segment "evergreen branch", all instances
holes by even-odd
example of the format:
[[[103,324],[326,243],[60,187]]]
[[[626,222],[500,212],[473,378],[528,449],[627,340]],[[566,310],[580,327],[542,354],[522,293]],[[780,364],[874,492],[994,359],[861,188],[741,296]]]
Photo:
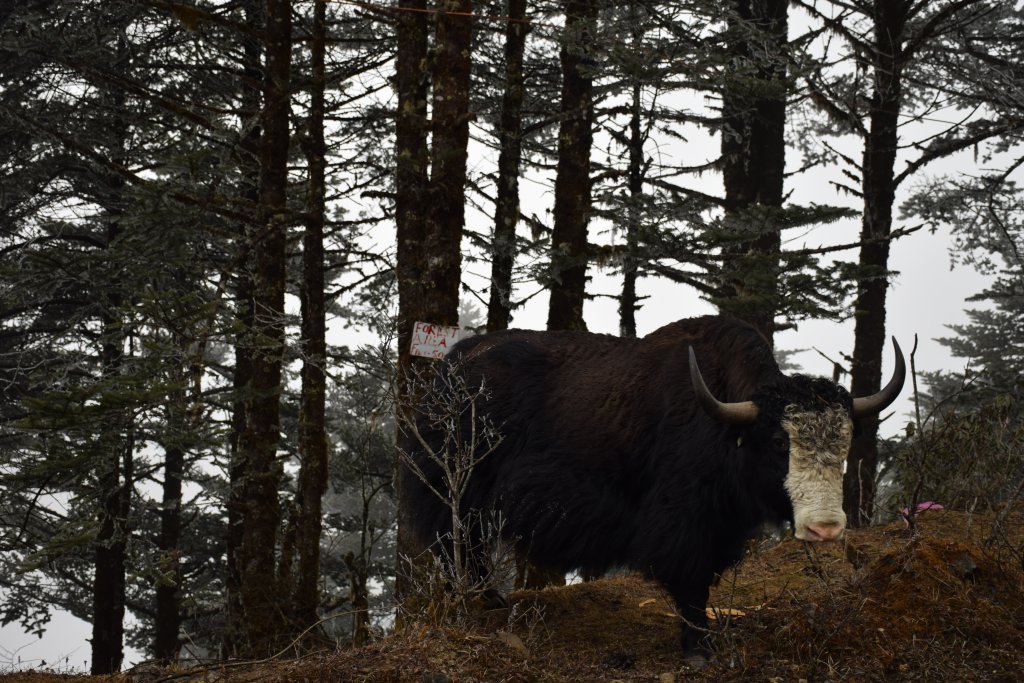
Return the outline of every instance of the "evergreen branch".
[[[1005,223],[999,216],[994,205],[994,201],[995,191],[989,192],[987,207],[990,218],[994,221],[1011,248],[1018,265],[1024,269],[1024,261],[1018,249],[1016,240],[1011,235]],[[1018,168],[1024,165],[1024,156],[1021,156],[1009,167],[995,179],[991,186],[993,189],[997,186],[1003,184],[1010,175]]]
[[[248,24],[231,20],[190,3],[171,2],[163,0],[134,0],[140,5],[164,11],[178,19],[187,30],[194,31],[200,24],[204,22],[224,27],[253,39],[262,39],[261,33]]]
[[[71,69],[76,70],[84,75],[90,75],[101,81],[152,102],[162,109],[211,131],[219,130],[210,119],[193,111],[181,103],[169,99],[159,92],[136,81],[116,73],[110,69],[84,63],[73,63],[67,60],[55,60]]]
[[[855,159],[844,154],[827,142],[822,142],[823,146],[843,161],[849,166],[858,170],[861,170],[861,164],[855,160]],[[844,171],[844,175],[858,182],[859,182],[859,178],[852,176],[848,171]]]
[[[916,226],[908,228],[902,228],[892,231],[887,235],[876,237],[869,239],[865,239],[838,245],[784,251],[783,255],[805,256],[832,253],[858,248],[868,244],[876,244],[886,242],[890,242],[914,233],[921,229],[924,226]]]
[[[725,202],[724,198],[712,195],[675,184],[668,181],[654,178],[648,180],[654,186],[669,190],[675,193],[682,194],[689,197],[702,200],[712,205],[722,207]]]
[[[984,0],[959,0],[943,7],[928,19],[915,34],[908,39],[904,45],[903,52],[904,61],[913,59],[917,52],[939,33],[947,29],[941,25],[959,12]],[[908,10],[908,18],[912,17],[915,12],[920,10],[930,3],[923,2],[916,9]]]
[[[841,36],[860,52],[868,54],[873,52],[872,46],[859,36],[854,33],[843,23],[843,19],[851,13],[864,13],[866,9],[857,7],[847,6],[840,2],[833,0],[833,4],[842,7],[847,11],[835,18],[827,16],[817,8],[817,4],[806,0],[794,0],[795,4],[803,8],[810,14],[820,20],[829,29]]]
[[[1014,120],[1010,120],[1001,123],[988,125],[973,134],[960,138],[952,137],[932,145],[916,159],[908,163],[905,169],[894,178],[894,188],[898,186],[911,175],[922,167],[934,161],[978,144],[990,138],[1022,129],[1022,122]]]
[[[125,180],[130,184],[170,198],[180,203],[208,210],[217,215],[244,223],[252,222],[251,215],[227,208],[228,200],[223,197],[218,197],[218,201],[205,200],[178,190],[164,192],[157,182],[142,178],[124,166],[92,148],[53,128],[42,124],[37,121],[31,121],[0,102],[0,112],[27,127],[42,133],[56,140],[66,149]],[[256,208],[249,203],[237,199],[233,202],[247,208]]]
[[[821,109],[837,123],[847,126],[861,136],[866,136],[868,132],[861,119],[856,112],[841,106],[821,86],[811,78],[807,78],[804,82],[808,85],[810,100]]]
[[[713,296],[719,293],[717,288],[701,280],[678,269],[656,261],[652,261],[644,265],[644,269],[674,282],[688,285],[700,292],[708,296]]]
[[[859,190],[852,186],[843,184],[843,183],[835,181],[829,181],[829,184],[841,192],[857,198],[863,198],[863,193]]]

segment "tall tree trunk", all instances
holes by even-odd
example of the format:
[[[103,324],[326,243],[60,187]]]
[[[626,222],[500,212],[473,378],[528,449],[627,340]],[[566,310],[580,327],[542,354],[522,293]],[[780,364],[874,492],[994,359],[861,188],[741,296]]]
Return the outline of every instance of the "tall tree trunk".
[[[623,284],[619,304],[620,326],[620,335],[625,338],[635,338],[637,333],[635,315],[638,308],[637,283],[639,262],[637,253],[641,228],[644,175],[643,162],[643,149],[644,141],[641,124],[642,114],[642,86],[638,79],[632,86],[631,116],[629,126],[628,172],[627,187],[629,195],[629,204],[627,208],[625,253],[623,259]],[[639,48],[639,38],[635,42],[635,48]]]
[[[894,169],[898,144],[898,119],[901,103],[904,34],[907,17],[907,3],[884,0],[874,0],[874,88],[870,105],[870,125],[864,148],[862,183],[864,203],[860,265],[863,276],[859,283],[855,312],[855,338],[851,377],[851,392],[856,396],[871,395],[881,387],[881,370],[885,339],[885,313],[889,244],[887,239],[892,227],[892,209],[895,197]],[[861,430],[851,449],[844,478],[844,506],[850,527],[869,524],[873,514],[878,452],[878,416],[869,416],[861,419]]]
[[[428,177],[427,128],[427,96],[429,83],[427,69],[428,26],[425,0],[399,0],[395,85],[398,98],[398,109],[396,113],[396,172],[395,176],[398,308],[398,366],[396,391],[399,397],[399,412],[407,397],[406,375],[414,364],[410,349],[414,323],[421,318],[424,296],[426,213]],[[406,560],[417,557],[423,549],[409,531],[408,517],[411,513],[401,493],[400,480],[395,477],[395,492],[398,503],[398,519],[396,571],[396,596],[401,599],[410,593],[411,568]],[[399,429],[398,448],[408,450],[410,444],[404,443]],[[399,414],[397,422],[404,418]]]
[[[635,338],[637,334],[636,327],[636,313],[638,306],[637,284],[639,265],[638,253],[643,216],[644,154],[644,141],[642,101],[643,85],[640,73],[634,73],[633,77],[628,142],[627,188],[629,197],[626,213],[625,233],[626,241],[622,265],[623,283],[619,301],[620,335],[625,338]],[[638,55],[643,48],[644,29],[638,11],[638,2],[630,1],[630,21],[632,25],[632,48]]]
[[[100,528],[96,540],[93,592],[92,657],[90,672],[95,676],[119,671],[123,658],[125,599],[125,583],[127,538],[129,533],[128,518],[131,502],[133,455],[132,439],[121,433],[114,444],[99,480],[100,490],[104,492]]]
[[[422,312],[428,322],[444,325],[457,325],[461,274],[461,242],[464,225],[465,188],[470,119],[469,102],[472,20],[468,15],[472,12],[472,0],[445,0],[442,4],[444,11],[437,13],[432,97],[430,191],[424,249],[427,255],[426,285],[431,291],[423,302]]]
[[[245,268],[237,275],[234,295],[236,299],[236,318],[242,330],[236,335],[234,351],[233,398],[228,467],[229,491],[226,507],[227,525],[225,540],[226,554],[225,580],[226,626],[222,635],[221,656],[226,659],[236,657],[245,632],[241,593],[242,576],[239,561],[239,551],[242,541],[245,502],[243,488],[246,472],[246,463],[240,448],[241,435],[245,428],[246,418],[245,406],[252,380],[252,356],[249,340],[249,333],[254,323],[251,274]]]
[[[252,379],[245,407],[246,421],[239,443],[240,456],[246,465],[241,485],[243,496],[243,526],[238,558],[246,633],[245,653],[251,656],[270,653],[281,634],[282,615],[275,570],[275,547],[280,518],[277,494],[282,470],[275,456],[280,439],[279,418],[284,338],[284,317],[287,165],[289,142],[289,82],[291,59],[291,8],[289,0],[268,0],[266,7],[264,98],[262,128],[260,194],[260,222],[252,244],[254,263],[254,310],[252,366]]]
[[[398,323],[399,369],[409,368],[411,362],[410,345],[413,328],[424,295],[425,243],[428,175],[427,126],[427,100],[429,81],[427,70],[428,48],[428,26],[425,0],[400,0],[397,21],[396,86],[398,105],[396,116],[396,176],[397,283],[399,292],[399,319]]]
[[[319,598],[320,550],[322,498],[327,489],[327,438],[325,420],[326,374],[324,245],[326,154],[324,123],[326,12],[327,0],[315,0],[311,42],[312,74],[306,152],[309,172],[306,227],[303,243],[303,275],[301,297],[302,352],[303,357],[299,440],[300,465],[296,496],[296,543],[297,565],[293,603],[295,627],[300,632],[316,623]]]
[[[505,81],[500,123],[497,193],[492,251],[492,269],[488,308],[487,331],[508,329],[511,319],[512,278],[516,251],[516,229],[519,217],[519,178],[522,149],[522,109],[524,90],[523,62],[526,40],[531,25],[526,20],[526,0],[508,0],[505,51]]]
[[[160,528],[157,545],[160,552],[159,577],[155,590],[155,632],[153,648],[156,659],[169,662],[177,659],[180,649],[179,635],[182,618],[180,603],[182,574],[180,569],[181,511],[182,484],[185,460],[185,436],[188,428],[186,387],[173,389],[168,398],[167,413],[167,432],[164,442],[164,470],[160,516]],[[174,343],[183,345],[187,342],[176,334]],[[185,377],[174,377],[178,381],[185,382]]]
[[[396,64],[399,105],[396,134],[398,158],[396,172],[399,298],[399,404],[410,401],[404,376],[414,365],[409,346],[413,325],[417,320],[443,325],[457,325],[461,268],[461,241],[464,224],[464,191],[470,118],[469,97],[471,54],[472,4],[470,0],[446,0],[436,15],[435,51],[433,59],[430,179],[426,180],[426,61],[427,25],[414,16],[399,17],[399,51]],[[395,589],[400,598],[408,593],[411,568],[405,559],[417,557],[423,549],[408,531],[409,511],[399,489],[398,576]],[[409,450],[410,444],[399,436],[399,449]],[[423,7],[409,2],[410,10]],[[414,15],[422,12],[408,11],[399,14]]]
[[[441,11],[436,15],[435,46],[433,58],[429,200],[424,246],[426,260],[424,272],[424,296],[420,308],[422,320],[446,326],[457,326],[461,277],[461,243],[464,225],[464,197],[467,168],[470,114],[469,109],[469,94],[471,63],[472,0],[444,0]],[[457,572],[461,565],[457,560],[454,564]],[[455,538],[456,550],[460,546]]]
[[[344,559],[349,577],[349,601],[352,607],[352,645],[359,648],[368,641],[370,636],[368,574],[367,567],[367,549],[364,547],[361,553],[357,556],[352,552],[347,553]]]
[[[163,444],[165,452],[163,490],[158,541],[161,558],[159,569],[160,579],[156,588],[156,614],[155,618],[154,653],[157,659],[170,662],[177,659],[180,653],[180,631],[183,620],[182,599],[184,576],[181,570],[182,502],[182,484],[185,473],[187,447],[199,428],[203,415],[203,378],[206,341],[199,341],[184,355],[190,343],[184,335],[173,334],[174,347],[182,350],[181,368],[172,374],[171,382],[180,386],[172,390],[168,398],[166,413],[167,429]]]
[[[226,626],[222,636],[221,657],[225,659],[238,656],[246,628],[241,596],[242,577],[238,554],[242,539],[245,505],[243,483],[246,477],[246,461],[240,448],[240,440],[246,424],[246,405],[252,382],[252,330],[255,324],[253,272],[255,268],[249,235],[252,226],[239,225],[239,257],[242,263],[234,277],[236,316],[240,329],[235,339],[234,352],[233,399],[228,465],[229,491],[227,505],[225,600],[226,604]],[[255,206],[259,203],[259,162],[262,131],[260,124],[262,65],[262,44],[256,36],[243,36],[240,88],[240,120],[239,163],[243,185],[241,194]],[[265,23],[262,0],[245,0],[243,7],[246,24],[261,30]]]
[[[724,309],[755,325],[771,342],[774,333],[778,294],[777,274],[781,226],[770,211],[751,211],[754,207],[781,208],[783,201],[785,156],[786,86],[785,51],[787,42],[788,0],[737,0],[729,21],[736,37],[732,50],[738,62],[745,65],[738,74],[729,78],[723,92],[723,120],[722,144],[726,223],[733,222],[738,231],[758,233],[756,237],[723,249],[725,281],[723,285]]]
[[[561,117],[555,187],[554,212],[549,283],[551,292],[547,325],[548,329],[586,329],[583,314],[588,265],[587,236],[591,200],[590,155],[592,144],[593,98],[592,61],[589,55],[598,8],[596,0],[567,0],[565,4],[565,25],[560,53],[562,72]]]
[[[109,276],[100,281],[102,289],[96,293],[103,309],[100,318],[102,333],[99,357],[103,388],[100,393],[102,412],[98,445],[100,459],[97,480],[100,501],[98,534],[95,540],[92,605],[91,674],[98,675],[118,672],[123,659],[126,577],[129,522],[133,485],[133,444],[131,411],[124,406],[126,389],[121,379],[127,335],[124,324],[125,286],[115,267],[108,267]],[[112,263],[120,262],[118,243],[123,233],[122,222],[125,182],[121,177],[111,176],[99,190],[107,224],[105,239],[105,249]],[[129,132],[127,100],[123,91],[111,90],[104,95],[111,113],[109,150],[115,163],[127,166]],[[116,39],[113,68],[117,74],[128,74],[130,49],[123,34]]]
[[[123,658],[126,556],[132,486],[133,446],[130,434],[130,418],[117,397],[110,400],[111,405],[104,411],[98,443],[101,458],[98,475],[98,493],[101,499],[99,531],[95,540],[94,563],[91,674],[96,675],[118,672]],[[118,379],[122,371],[125,337],[121,315],[123,296],[117,288],[118,282],[106,282],[108,289],[104,294],[103,333],[100,360],[104,386],[102,395],[109,396],[123,391]],[[114,246],[122,231],[115,217],[109,225],[106,238],[107,250]]]

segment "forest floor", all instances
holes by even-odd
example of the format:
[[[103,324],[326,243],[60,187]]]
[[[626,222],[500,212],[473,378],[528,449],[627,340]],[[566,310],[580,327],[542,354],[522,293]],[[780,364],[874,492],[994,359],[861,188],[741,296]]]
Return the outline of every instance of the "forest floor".
[[[359,649],[349,648],[290,661],[224,664],[182,671],[139,668],[114,677],[63,676],[43,673],[19,673],[0,678],[11,683],[50,683],[61,681],[136,683],[219,681],[230,683],[305,681],[376,683],[588,682],[657,683],[728,681],[789,682],[846,681],[1024,681],[1024,511],[1018,510],[1001,518],[945,510],[922,513],[914,534],[901,523],[848,532],[844,541],[818,546],[791,540],[755,547],[736,570],[726,574],[712,593],[710,607],[716,655],[703,670],[688,669],[678,650],[679,627],[668,598],[656,585],[629,574],[563,587],[513,593],[509,610],[488,611],[463,628],[421,622]]]

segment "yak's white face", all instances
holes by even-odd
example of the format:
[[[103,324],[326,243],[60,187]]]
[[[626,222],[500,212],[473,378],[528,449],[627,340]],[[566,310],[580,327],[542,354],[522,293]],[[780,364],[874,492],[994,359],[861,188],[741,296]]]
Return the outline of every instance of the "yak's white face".
[[[852,422],[847,411],[839,406],[821,411],[810,411],[790,404],[786,409],[782,425],[790,439],[789,470],[784,484],[793,506],[795,535],[798,539],[810,541],[825,541],[837,539],[845,528],[846,516],[843,510],[843,466],[849,451],[852,434]]]

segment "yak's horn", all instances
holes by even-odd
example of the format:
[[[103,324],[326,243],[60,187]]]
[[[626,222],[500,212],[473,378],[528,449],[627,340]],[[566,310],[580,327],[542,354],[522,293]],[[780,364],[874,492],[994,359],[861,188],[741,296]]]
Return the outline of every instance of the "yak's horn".
[[[704,382],[698,365],[692,345],[689,349],[689,363],[691,380],[695,395],[702,408],[712,417],[724,423],[735,424],[753,423],[757,420],[758,409],[755,403],[751,401],[728,403],[719,402],[711,393]]]
[[[894,336],[892,339],[895,351],[895,357],[896,365],[894,374],[885,387],[875,394],[870,396],[853,399],[853,413],[856,418],[879,413],[891,404],[898,396],[903,386],[906,375],[906,364],[898,342]]]

